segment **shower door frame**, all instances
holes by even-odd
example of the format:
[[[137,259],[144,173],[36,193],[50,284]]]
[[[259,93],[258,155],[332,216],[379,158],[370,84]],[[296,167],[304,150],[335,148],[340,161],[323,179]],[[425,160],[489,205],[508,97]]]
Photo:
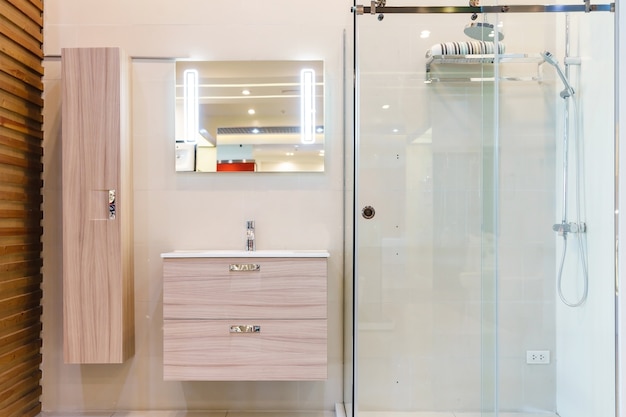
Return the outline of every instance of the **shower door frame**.
[[[621,150],[619,145],[626,129],[618,130],[620,120],[626,121],[626,86],[620,83],[620,68],[626,68],[626,57],[619,55],[620,45],[626,45],[626,35],[620,32],[620,22],[626,22],[626,11],[614,3],[594,5],[587,0],[583,4],[567,5],[528,5],[461,7],[433,7],[429,6],[407,7],[388,7],[385,0],[371,2],[371,6],[358,5],[355,0],[352,10],[354,17],[354,56],[353,75],[354,79],[353,98],[353,159],[352,164],[354,187],[352,210],[352,303],[351,307],[352,321],[352,339],[350,348],[352,357],[351,384],[345,386],[350,387],[351,415],[358,416],[357,378],[358,368],[358,302],[358,285],[357,281],[359,252],[358,237],[358,218],[360,210],[358,198],[358,191],[360,116],[358,88],[360,84],[358,66],[357,20],[359,15],[410,14],[464,13],[471,14],[524,13],[601,12],[610,12],[614,14],[614,66],[615,82],[614,105],[615,112],[614,117],[615,134],[614,138],[615,172],[614,195],[615,214],[614,221],[615,255],[615,299],[615,417],[626,417],[626,405],[622,405],[626,397],[626,388],[622,382],[626,369],[620,359],[621,354],[626,354],[626,343],[622,338],[622,329],[626,333],[626,308],[626,302],[621,301],[619,294],[620,272],[623,255],[620,255],[618,242],[620,238],[626,238],[626,228],[619,220],[620,206],[626,206],[626,193],[620,193],[619,185],[623,174],[619,168],[621,159],[626,157],[626,149]],[[497,388],[499,382],[495,357],[493,372],[493,410],[482,410],[481,415],[499,416]],[[485,394],[481,387],[481,407],[484,408]],[[497,320],[497,313],[494,299],[494,320]],[[497,342],[494,341],[494,352],[497,356]],[[498,80],[497,65],[495,65],[495,79]],[[495,322],[495,335],[497,339],[497,322]],[[497,143],[497,129],[496,128],[494,139]],[[496,161],[493,169],[498,169]],[[496,96],[498,88],[494,89]],[[494,106],[497,113],[498,106]],[[483,203],[487,202],[483,196]]]

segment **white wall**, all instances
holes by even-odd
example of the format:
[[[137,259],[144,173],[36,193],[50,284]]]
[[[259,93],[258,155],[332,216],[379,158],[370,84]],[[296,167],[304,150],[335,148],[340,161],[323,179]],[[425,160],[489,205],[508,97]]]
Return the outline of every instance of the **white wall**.
[[[105,2],[90,0],[47,0],[45,7],[45,46],[44,202],[44,321],[43,408],[48,411],[138,409],[332,410],[343,398],[343,232],[344,88],[343,73],[344,31],[351,31],[350,2],[328,2],[322,7],[308,1],[288,0],[207,2],[198,0],[174,1],[116,0]],[[62,357],[61,190],[60,167],[61,162],[60,59],[61,47],[122,47],[129,55],[141,59],[132,60],[132,114],[134,157],[136,355],[124,365],[64,365]],[[246,219],[256,220],[258,249],[329,249],[329,376],[326,382],[230,382],[165,383],[162,379],[162,286],[160,253],[178,249],[242,249]],[[304,174],[200,174],[174,173],[174,60],[161,58],[233,60],[318,59],[325,60],[326,104],[326,172]]]
[[[611,416],[615,414],[615,346],[614,342],[615,322],[615,290],[614,205],[614,116],[614,88],[615,82],[613,53],[614,41],[614,15],[604,13],[589,15],[572,15],[571,22],[570,54],[581,58],[581,66],[571,66],[571,78],[577,92],[578,113],[571,105],[571,153],[576,142],[575,122],[580,121],[580,137],[585,145],[582,162],[584,167],[582,217],[589,227],[586,235],[588,252],[589,294],[587,301],[579,308],[570,308],[557,300],[557,410],[562,417]],[[563,286],[569,300],[575,300],[582,289],[582,275],[575,235],[570,235]],[[574,221],[577,211],[573,199],[574,176],[570,176],[571,180],[569,213],[570,221]],[[561,19],[558,27],[565,28],[565,22]],[[558,255],[562,250],[562,244],[559,238]],[[558,119],[561,133],[563,121]],[[558,45],[565,46],[564,37]],[[557,114],[562,117],[562,105]],[[556,212],[561,214],[561,204]]]

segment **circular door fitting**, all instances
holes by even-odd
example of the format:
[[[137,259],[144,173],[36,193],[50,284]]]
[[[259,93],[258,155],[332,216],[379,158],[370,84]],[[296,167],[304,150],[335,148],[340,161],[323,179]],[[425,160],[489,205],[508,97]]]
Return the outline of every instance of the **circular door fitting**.
[[[368,206],[363,207],[362,211],[361,213],[363,218],[368,219],[372,219],[375,215],[375,209],[371,206],[368,205]]]

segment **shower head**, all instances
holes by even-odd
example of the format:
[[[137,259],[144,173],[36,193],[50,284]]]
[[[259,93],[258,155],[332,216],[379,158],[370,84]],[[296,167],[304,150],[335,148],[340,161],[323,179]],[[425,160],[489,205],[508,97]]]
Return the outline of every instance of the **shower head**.
[[[575,94],[574,90],[562,71],[557,61],[552,54],[548,51],[543,51],[541,55],[545,62],[553,66],[557,72],[557,73],[565,87],[560,94],[561,98],[565,99]]]
[[[494,30],[494,25],[486,22],[471,22],[464,28],[464,33],[471,38],[481,41],[495,41],[495,34],[497,33],[498,37],[498,41],[503,40],[504,36],[502,32]]]
[[[555,59],[553,54],[548,51],[544,51],[539,55],[541,55],[545,62],[546,62],[556,67],[558,66],[558,61]]]

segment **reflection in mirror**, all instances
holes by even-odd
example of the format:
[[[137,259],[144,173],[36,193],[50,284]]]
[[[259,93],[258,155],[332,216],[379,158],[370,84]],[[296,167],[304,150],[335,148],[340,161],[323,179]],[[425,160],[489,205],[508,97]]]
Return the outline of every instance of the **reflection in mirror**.
[[[176,69],[176,171],[215,172],[249,171],[262,172],[318,172],[324,170],[324,103],[323,61],[177,61]]]

